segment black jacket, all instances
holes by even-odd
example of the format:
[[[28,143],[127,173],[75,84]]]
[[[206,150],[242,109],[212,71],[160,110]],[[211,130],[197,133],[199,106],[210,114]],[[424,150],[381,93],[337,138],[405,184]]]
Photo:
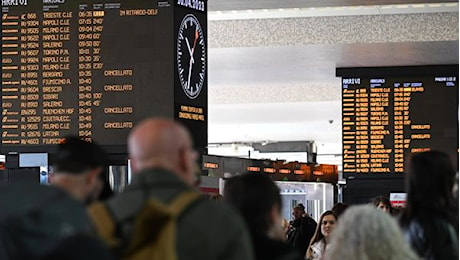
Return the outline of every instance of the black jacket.
[[[287,238],[287,243],[291,246],[296,248],[303,257],[306,254],[310,241],[314,234],[317,224],[312,218],[308,217],[302,217],[291,222],[291,229],[288,233]]]
[[[417,254],[427,260],[459,260],[459,246],[458,235],[453,226],[446,221],[441,219],[434,219],[428,224],[423,225],[417,221],[412,221],[406,229],[405,234],[406,239]]]
[[[281,241],[271,239],[265,235],[257,234],[251,234],[254,249],[256,256],[256,260],[303,260],[304,258],[294,249]]]
[[[41,258],[51,250],[55,249],[62,241],[76,235],[86,235],[91,236],[93,232],[90,220],[86,214],[86,210],[83,204],[75,200],[63,190],[55,187],[36,184],[19,184],[14,184],[0,185],[0,234],[0,259],[7,260],[25,259],[29,260]]]

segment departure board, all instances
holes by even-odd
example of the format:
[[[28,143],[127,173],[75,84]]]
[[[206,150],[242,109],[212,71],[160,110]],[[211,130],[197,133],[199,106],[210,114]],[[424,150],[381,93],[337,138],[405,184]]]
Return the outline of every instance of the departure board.
[[[140,0],[121,1],[93,0],[2,0],[1,38],[2,50],[2,87],[1,91],[2,105],[1,141],[2,151],[43,151],[60,142],[65,135],[74,134],[88,140],[95,140],[103,146],[125,146],[128,133],[136,123],[147,117],[158,116],[173,118],[192,128],[192,133],[197,133],[196,143],[204,148],[207,144],[206,41],[206,1],[162,1]],[[178,54],[183,54],[184,65],[178,72]],[[199,71],[200,80],[195,86],[193,74]],[[200,68],[191,67],[199,63]]]
[[[440,150],[450,154],[454,162],[458,162],[458,66],[434,66],[432,67],[372,68],[360,69],[338,69],[337,74],[342,77],[342,104],[343,172],[345,177],[368,176],[372,175],[403,176],[405,169],[405,162],[411,154],[431,150]]]

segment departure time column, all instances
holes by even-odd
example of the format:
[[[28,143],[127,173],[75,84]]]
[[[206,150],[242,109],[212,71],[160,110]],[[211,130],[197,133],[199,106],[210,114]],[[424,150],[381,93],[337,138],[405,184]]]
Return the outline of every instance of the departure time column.
[[[78,45],[79,61],[79,80],[78,95],[79,101],[78,132],[80,137],[91,142],[93,129],[93,116],[94,108],[101,106],[101,101],[102,93],[95,91],[93,84],[93,72],[103,69],[103,65],[100,54],[101,50],[101,37],[103,29],[104,11],[102,10],[84,10],[79,12]]]
[[[78,93],[79,106],[78,127],[78,132],[80,137],[86,140],[91,140],[92,132],[92,109],[91,105],[92,85],[92,58],[91,54],[93,45],[92,40],[92,33],[93,29],[92,24],[93,11],[89,10],[79,11],[78,28],[78,52],[79,56],[78,61],[78,67],[79,69],[78,74],[79,78]]]
[[[406,97],[410,96],[410,92],[405,92],[405,89],[401,83],[397,82],[398,83],[394,83],[394,103],[393,107],[394,113],[394,169],[395,173],[400,173],[404,172],[404,148],[409,148],[409,143],[405,144],[406,140],[404,137],[404,123],[405,119],[408,119],[409,110],[409,106],[405,105],[404,101]],[[410,142],[410,139],[407,140]]]

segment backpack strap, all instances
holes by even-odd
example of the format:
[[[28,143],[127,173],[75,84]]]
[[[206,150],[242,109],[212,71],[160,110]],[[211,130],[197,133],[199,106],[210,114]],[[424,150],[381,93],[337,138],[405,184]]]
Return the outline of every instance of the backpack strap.
[[[179,216],[186,210],[196,201],[200,198],[202,197],[201,194],[195,191],[185,191],[179,195],[173,200],[169,206],[169,210],[170,209],[172,214],[177,217]]]
[[[158,239],[161,239],[166,241],[175,241],[176,232],[175,227],[175,222],[180,215],[186,210],[191,207],[194,202],[201,197],[201,194],[195,191],[185,191],[172,200],[170,204],[166,205],[154,198],[150,198],[146,203],[143,209],[139,213],[134,221],[133,232],[134,236],[132,236],[125,251],[125,255],[130,255],[136,252],[140,248],[144,247],[149,243]],[[175,244],[172,242],[170,243],[165,243],[163,246],[172,247],[165,251],[175,252]],[[168,255],[168,259],[172,258]]]
[[[116,224],[106,205],[101,202],[96,202],[89,206],[87,210],[88,215],[89,215],[98,234],[109,247],[112,248],[119,246],[120,242],[116,237],[115,233],[116,231]]]

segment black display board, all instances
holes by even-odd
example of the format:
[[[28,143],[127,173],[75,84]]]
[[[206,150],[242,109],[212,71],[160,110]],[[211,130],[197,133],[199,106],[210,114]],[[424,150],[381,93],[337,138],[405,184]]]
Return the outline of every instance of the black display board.
[[[2,51],[2,97],[1,152],[52,152],[55,144],[60,142],[62,137],[69,134],[76,134],[83,138],[96,141],[112,153],[126,153],[126,140],[130,129],[145,117],[158,116],[179,120],[191,130],[197,150],[204,153],[207,142],[207,28],[206,1],[162,1],[140,0],[120,1],[96,0],[25,0],[11,1],[2,1],[1,37]]]
[[[459,99],[458,76],[458,65],[450,66],[393,67],[375,68],[337,68],[337,76],[342,77],[342,104],[343,172],[345,178],[394,177],[403,177],[407,159],[411,154],[428,150],[440,150],[449,154],[456,165],[458,161],[458,103]]]

